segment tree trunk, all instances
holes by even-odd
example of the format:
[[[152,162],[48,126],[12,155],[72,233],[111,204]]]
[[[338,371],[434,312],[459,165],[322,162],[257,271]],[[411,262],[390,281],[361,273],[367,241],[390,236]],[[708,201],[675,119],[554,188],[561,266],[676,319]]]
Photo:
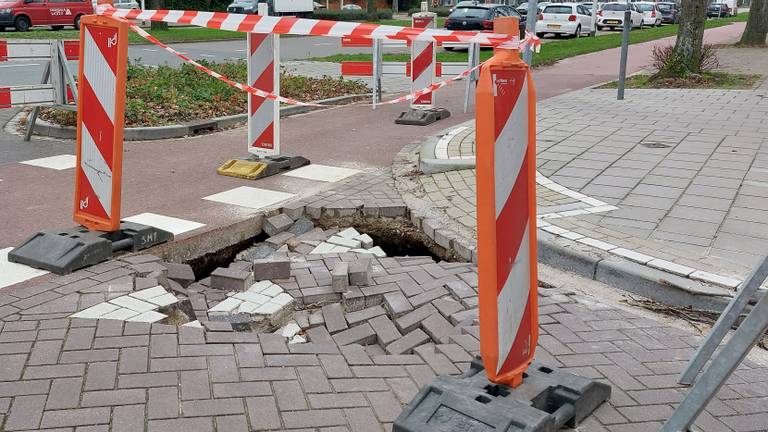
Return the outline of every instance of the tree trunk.
[[[152,21],[150,25],[150,30],[168,30],[168,24],[164,22],[160,22]],[[164,8],[164,4],[163,0],[152,0],[151,2],[152,8],[156,10]]]
[[[766,38],[768,35],[768,0],[752,0],[750,8],[749,16],[746,27],[741,39],[740,44],[747,45],[762,45],[766,43]]]
[[[367,0],[367,10],[369,17],[370,20],[378,20],[378,16],[377,16],[375,0]]]
[[[704,27],[706,19],[706,12],[708,5],[708,0],[682,0],[678,34],[675,46],[675,54],[685,73],[701,73],[700,63],[703,41]]]

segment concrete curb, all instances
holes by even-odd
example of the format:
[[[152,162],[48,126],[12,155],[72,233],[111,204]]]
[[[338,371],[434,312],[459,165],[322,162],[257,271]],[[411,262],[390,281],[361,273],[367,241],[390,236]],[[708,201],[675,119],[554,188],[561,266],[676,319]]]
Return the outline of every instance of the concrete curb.
[[[474,119],[442,130],[436,134],[427,138],[421,145],[419,152],[418,166],[420,171],[425,174],[433,174],[450,171],[464,169],[471,169],[475,167],[476,163],[474,158],[470,159],[440,159],[436,157],[436,147],[440,139],[454,129],[458,127],[474,123]]]
[[[124,128],[124,141],[137,141],[179,138],[214,132],[239,126],[247,122],[247,113],[195,121],[173,125],[150,127]],[[76,139],[76,128],[69,126],[60,126],[38,119],[35,125],[34,135],[38,135],[62,139]],[[330,107],[343,104],[352,103],[370,98],[372,94],[356,94],[336,97],[322,100],[316,102]],[[281,118],[326,108],[295,105],[281,107],[280,114]]]

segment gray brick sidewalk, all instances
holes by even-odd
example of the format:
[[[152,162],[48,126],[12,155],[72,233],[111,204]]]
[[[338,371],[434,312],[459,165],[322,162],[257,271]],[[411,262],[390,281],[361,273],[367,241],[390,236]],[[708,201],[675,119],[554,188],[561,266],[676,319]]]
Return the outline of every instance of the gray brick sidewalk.
[[[78,431],[211,431],[282,430],[363,431],[388,430],[404,404],[437,374],[458,374],[478,350],[476,270],[471,264],[438,262],[428,257],[379,258],[374,261],[372,285],[364,287],[364,302],[354,302],[346,294],[337,306],[320,308],[324,320],[305,325],[308,343],[288,344],[282,336],[233,331],[221,322],[204,323],[206,328],[177,327],[172,325],[67,318],[71,313],[131,290],[136,266],[125,261],[109,262],[40,284],[3,291],[0,297],[0,424],[5,431],[35,430]],[[613,385],[613,397],[578,429],[585,431],[656,431],[686,391],[675,384],[675,377],[701,338],[661,321],[653,320],[563,288],[540,288],[540,335],[537,360]],[[768,413],[768,368],[757,360],[746,360],[696,424],[703,431],[763,431]],[[350,255],[292,256],[292,277],[276,282],[300,299],[308,276],[318,285],[328,284],[333,262],[352,259]]]

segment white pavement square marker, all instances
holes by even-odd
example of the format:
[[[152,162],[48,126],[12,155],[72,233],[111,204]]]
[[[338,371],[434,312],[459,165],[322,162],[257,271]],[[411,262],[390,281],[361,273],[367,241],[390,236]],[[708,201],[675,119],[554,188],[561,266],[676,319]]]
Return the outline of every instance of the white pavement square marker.
[[[22,264],[12,263],[8,261],[8,253],[14,248],[10,248],[0,249],[0,288],[12,285],[36,277],[47,274],[47,271],[36,269]]]
[[[19,162],[23,164],[56,170],[62,170],[71,169],[76,166],[76,156],[67,154],[61,155],[30,160]]]
[[[179,235],[183,233],[197,229],[205,226],[205,224],[187,220],[151,213],[144,213],[122,219],[125,221],[137,223],[151,226],[170,232],[175,235]]]
[[[361,172],[360,170],[354,169],[321,165],[316,164],[313,164],[292,170],[283,174],[286,176],[302,178],[315,181],[336,182]]]
[[[243,186],[202,198],[206,200],[256,209],[262,209],[293,198],[295,194],[281,192],[244,186]]]

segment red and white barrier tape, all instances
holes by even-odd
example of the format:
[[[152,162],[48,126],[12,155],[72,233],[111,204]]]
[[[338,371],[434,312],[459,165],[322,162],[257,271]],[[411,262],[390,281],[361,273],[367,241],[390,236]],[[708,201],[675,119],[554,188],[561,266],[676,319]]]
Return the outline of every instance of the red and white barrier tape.
[[[95,14],[127,19],[186,24],[224,30],[253,33],[348,37],[371,39],[413,40],[468,43],[477,43],[514,49],[519,49],[519,37],[512,37],[508,35],[479,32],[405,27],[376,24],[295,18],[287,16],[282,17],[218,12],[196,11],[160,10],[116,9],[110,5],[101,5],[96,7]]]
[[[261,97],[293,105],[310,106],[320,107],[325,105],[320,104],[303,102],[289,98],[284,97],[268,92],[240,83],[233,81],[226,77],[200,64],[183,54],[163,43],[136,25],[129,22],[130,29],[142,37],[175,55],[185,62],[191,64],[201,71],[238,89],[252,94]]]
[[[142,37],[175,55],[185,62],[191,64],[201,71],[238,89],[252,94],[258,96],[288,104],[295,105],[319,107],[327,107],[328,105],[298,101],[294,99],[284,97],[243,84],[233,81],[226,77],[202,65],[160,41],[133,23],[129,23],[130,29]],[[466,70],[454,77],[434,83],[422,89],[392,100],[377,103],[376,105],[385,105],[394,104],[415,99],[423,95],[433,92],[469,75],[474,71],[480,68],[484,62]],[[540,46],[539,38],[526,31],[526,38],[518,45],[523,48],[535,49],[533,48]]]

